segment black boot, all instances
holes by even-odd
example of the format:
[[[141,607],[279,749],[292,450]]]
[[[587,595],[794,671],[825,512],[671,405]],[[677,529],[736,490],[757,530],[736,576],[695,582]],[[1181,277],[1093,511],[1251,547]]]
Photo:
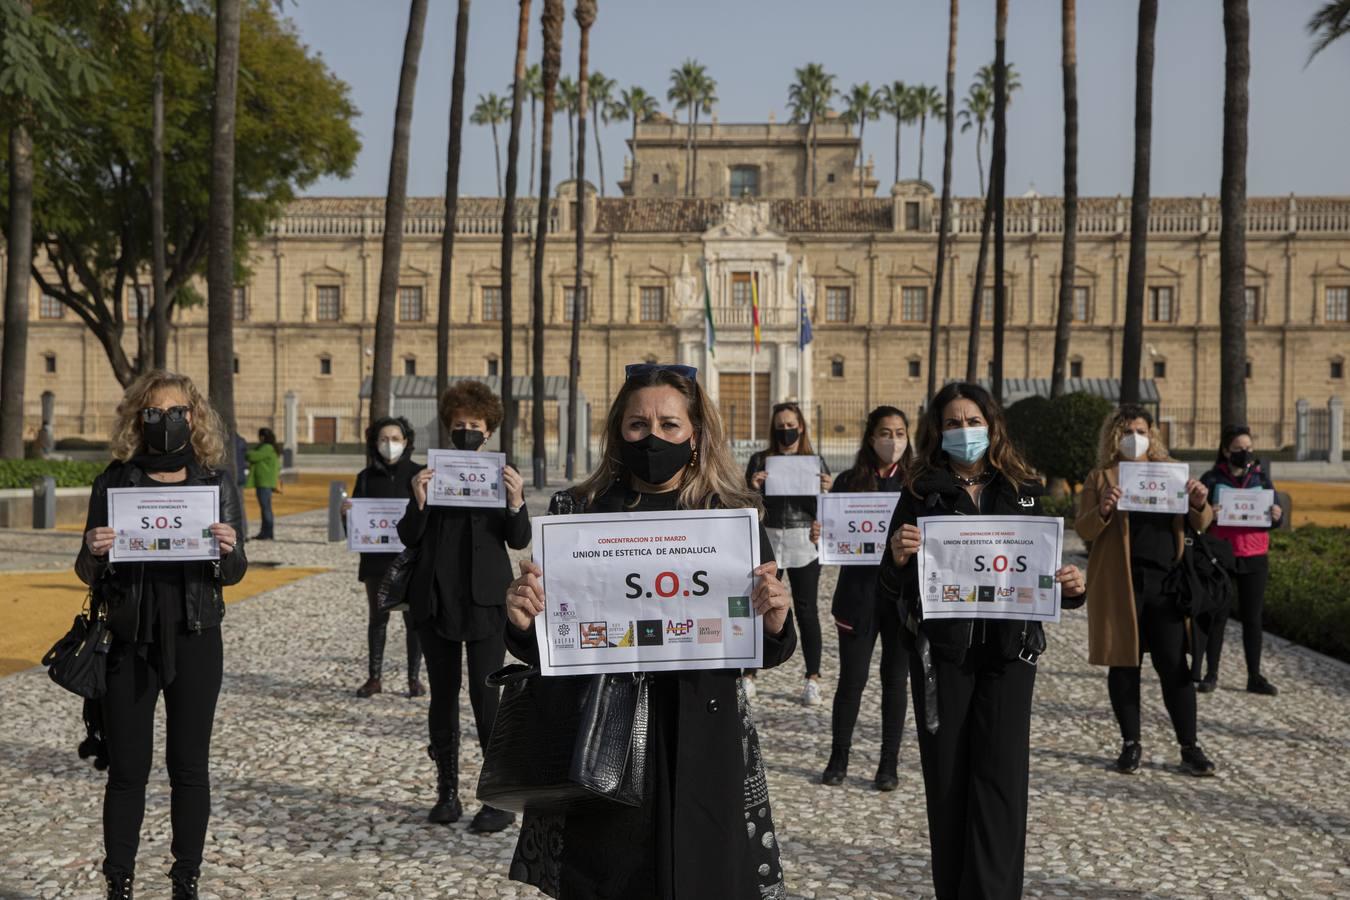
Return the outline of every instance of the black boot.
[[[898,752],[883,751],[874,779],[874,786],[878,791],[889,792],[898,789]]]
[[[176,873],[170,872],[172,887],[172,900],[198,900],[199,896],[198,887],[199,873],[195,872],[189,873]]]
[[[849,752],[849,748],[832,747],[831,754],[821,778],[821,783],[830,786],[838,786],[842,784],[847,774]]]
[[[435,761],[437,769],[437,802],[428,815],[428,821],[438,824],[451,824],[458,821],[462,815],[462,806],[457,794],[458,782],[458,736],[456,735],[447,746],[438,748],[433,745],[428,747],[428,754]]]
[[[107,900],[132,900],[134,895],[133,888],[134,875],[130,874],[105,874],[107,885]]]
[[[483,805],[470,823],[470,831],[477,834],[488,834],[502,831],[514,823],[516,817],[513,812]]]

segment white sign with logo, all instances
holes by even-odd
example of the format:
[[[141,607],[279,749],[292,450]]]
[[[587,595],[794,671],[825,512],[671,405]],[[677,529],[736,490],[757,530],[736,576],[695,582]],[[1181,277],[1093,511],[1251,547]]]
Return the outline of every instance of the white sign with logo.
[[[397,553],[405,549],[398,535],[397,527],[407,508],[408,500],[398,499],[352,498],[347,518],[347,550],[362,553]]]
[[[819,456],[811,455],[770,455],[765,458],[766,476],[764,488],[765,496],[817,496],[820,492],[820,481],[821,469]]]
[[[532,519],[534,560],[542,567],[546,608],[535,620],[541,673],[546,676],[617,672],[760,668],[763,661],[762,620],[751,607],[752,571],[760,562],[759,522],[753,509],[549,515]]]
[[[826,565],[878,565],[884,556],[889,525],[900,496],[899,492],[842,492],[821,495],[818,499],[818,514],[822,527],[820,543],[820,563]]]
[[[1272,510],[1275,500],[1274,490],[1260,488],[1240,489],[1219,485],[1215,503],[1216,523],[1225,526],[1268,528],[1273,524]]]
[[[1136,511],[1160,513],[1186,513],[1188,504],[1186,486],[1189,479],[1189,467],[1184,463],[1144,462],[1120,462],[1118,479],[1122,494],[1117,508],[1126,511]]]
[[[1023,619],[1058,622],[1060,617],[1060,587],[1053,576],[1062,563],[1063,521],[1061,517],[1019,516],[933,516],[918,519],[922,542],[918,557],[923,616],[927,620],[958,619]]]
[[[505,464],[505,454],[499,452],[432,449],[428,451],[428,466],[434,472],[427,501],[428,505],[503,508],[505,504],[505,490],[502,480],[502,471]]]
[[[109,557],[111,562],[177,562],[195,560],[219,560],[219,545],[208,529],[219,520],[219,485],[199,485],[158,488],[111,488],[107,490],[108,522],[116,535]]]

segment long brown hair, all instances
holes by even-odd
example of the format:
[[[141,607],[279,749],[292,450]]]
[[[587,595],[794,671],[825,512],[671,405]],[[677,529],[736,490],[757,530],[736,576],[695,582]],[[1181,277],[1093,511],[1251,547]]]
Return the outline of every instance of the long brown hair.
[[[899,417],[905,425],[907,445],[898,463],[898,472],[902,484],[912,464],[914,456],[914,443],[910,433],[910,423],[904,411],[892,406],[883,405],[875,408],[869,413],[862,432],[861,443],[854,462],[852,479],[857,489],[864,492],[876,490],[878,484],[877,469],[883,465],[872,446],[872,436],[884,418]]]
[[[626,481],[629,475],[620,458],[618,450],[624,440],[622,433],[623,416],[632,395],[645,388],[665,386],[674,388],[684,396],[690,421],[693,426],[697,455],[686,468],[679,490],[679,507],[683,509],[713,508],[714,504],[724,508],[754,508],[762,511],[760,495],[747,489],[742,476],[731,455],[730,444],[717,408],[709,399],[697,381],[669,369],[651,367],[626,379],[612,403],[606,418],[600,446],[600,465],[584,481],[572,489],[574,495],[589,505],[617,481]]]
[[[956,382],[947,385],[934,396],[920,418],[917,431],[917,450],[909,475],[908,485],[911,489],[924,475],[948,468],[947,455],[942,448],[942,418],[945,407],[956,399],[966,399],[978,405],[988,428],[989,446],[986,456],[989,465],[1015,485],[1019,486],[1039,481],[1033,469],[1022,459],[1009,435],[1002,408],[987,390],[973,383]]]
[[[1142,419],[1147,423],[1149,444],[1145,459],[1152,461],[1169,461],[1171,458],[1156,426],[1153,416],[1145,407],[1133,404],[1127,404],[1114,411],[1106,417],[1099,435],[1098,466],[1104,469],[1111,468],[1121,461],[1119,451],[1119,444],[1124,435],[1128,424],[1136,419]]]
[[[799,423],[799,436],[796,455],[813,455],[814,451],[810,440],[808,422],[800,407],[797,403],[789,401],[776,404],[772,407],[768,423],[768,445],[767,454],[772,455],[785,455],[779,448],[774,436],[774,420],[779,412],[788,411],[793,412]]]
[[[188,376],[161,370],[153,370],[140,376],[126,390],[116,410],[116,417],[110,439],[110,451],[116,460],[126,462],[144,449],[141,412],[149,403],[151,397],[161,389],[177,389],[187,398],[191,419],[191,442],[197,462],[208,469],[218,469],[225,461],[225,431],[222,421]]]

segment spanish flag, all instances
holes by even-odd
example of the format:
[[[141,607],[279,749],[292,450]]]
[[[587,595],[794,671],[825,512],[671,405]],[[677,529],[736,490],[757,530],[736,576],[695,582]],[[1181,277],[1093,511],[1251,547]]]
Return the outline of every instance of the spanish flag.
[[[753,330],[753,351],[757,352],[760,346],[761,339],[760,316],[760,310],[758,294],[758,273],[753,273],[751,283],[751,303]]]

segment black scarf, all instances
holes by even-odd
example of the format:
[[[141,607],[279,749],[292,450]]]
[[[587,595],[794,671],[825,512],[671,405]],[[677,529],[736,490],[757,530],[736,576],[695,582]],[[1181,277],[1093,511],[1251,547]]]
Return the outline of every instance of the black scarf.
[[[128,461],[145,472],[172,472],[185,468],[195,460],[194,449],[190,441],[176,451],[165,453],[150,452],[144,448]]]

